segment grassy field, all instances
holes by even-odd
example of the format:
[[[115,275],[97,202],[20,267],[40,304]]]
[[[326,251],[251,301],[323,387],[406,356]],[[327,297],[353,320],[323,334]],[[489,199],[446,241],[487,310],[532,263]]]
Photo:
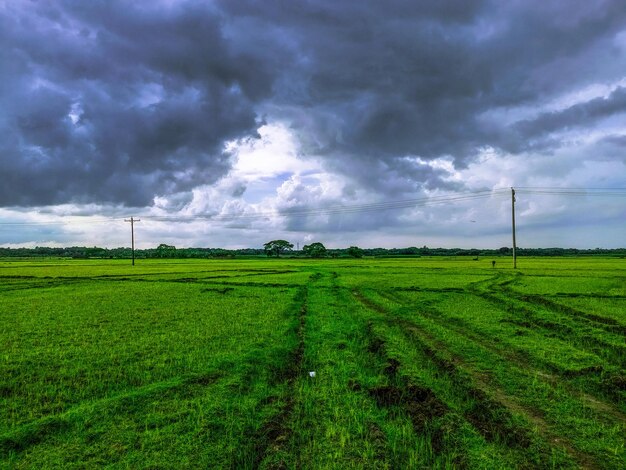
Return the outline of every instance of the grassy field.
[[[108,466],[130,468],[626,468],[626,259],[519,259],[519,270],[510,269],[510,260],[499,259],[494,269],[490,259],[420,259],[374,260],[139,260],[134,268],[126,261],[50,260],[0,261],[0,466],[7,468]]]

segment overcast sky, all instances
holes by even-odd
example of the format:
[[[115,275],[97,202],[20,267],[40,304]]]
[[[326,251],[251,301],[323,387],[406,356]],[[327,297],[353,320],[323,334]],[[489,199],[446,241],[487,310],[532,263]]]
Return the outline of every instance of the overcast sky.
[[[511,196],[502,190],[485,197],[463,199],[476,192],[515,187],[550,188],[626,188],[626,11],[623,0],[415,1],[328,0],[120,1],[54,1],[0,0],[0,246],[70,245],[129,246],[130,229],[123,216],[141,217],[136,227],[137,246],[259,247],[268,240],[282,238],[302,244],[319,240],[328,246],[401,247],[407,246],[492,247],[510,246]],[[571,246],[585,248],[626,246],[626,197],[617,195],[546,194],[520,190],[517,199],[518,245],[524,247]],[[421,204],[403,209],[333,212],[326,209],[416,199]],[[155,216],[178,217],[163,222]]]

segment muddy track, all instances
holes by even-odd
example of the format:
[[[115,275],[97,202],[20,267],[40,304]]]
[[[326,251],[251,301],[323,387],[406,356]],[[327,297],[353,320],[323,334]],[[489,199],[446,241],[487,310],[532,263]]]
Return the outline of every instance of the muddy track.
[[[449,353],[443,344],[437,341],[411,322],[398,320],[398,324],[402,326],[408,338],[421,349],[426,357],[430,360],[469,398],[474,401],[474,405],[463,415],[489,442],[500,441],[511,447],[518,447],[526,450],[531,444],[531,438],[528,430],[512,424],[512,416],[506,404],[512,403],[510,399],[502,400],[507,396],[498,389],[499,400],[492,397],[494,389],[476,374],[469,373],[464,362]]]
[[[401,363],[389,354],[386,341],[374,329],[374,323],[369,321],[366,328],[367,351],[372,357],[372,363],[377,363],[381,365],[380,371],[387,379],[387,385],[375,386],[364,390],[376,403],[378,407],[389,409],[390,412],[403,414],[410,420],[416,433],[426,437],[430,440],[431,449],[435,456],[440,456],[452,453],[456,455],[453,461],[454,468],[469,468],[467,458],[462,449],[458,448],[459,442],[449,436],[452,430],[435,421],[450,413],[456,417],[448,421],[456,421],[461,418],[452,411],[446,403],[439,398],[433,390],[416,383],[406,376],[399,374]],[[357,290],[351,290],[352,295],[368,308],[382,315],[386,313],[384,309],[364,296]],[[357,383],[352,385],[353,390],[363,390],[362,386]],[[455,452],[450,451],[455,448]]]
[[[391,412],[398,411],[406,415],[410,420],[416,432],[422,435],[427,435],[430,439],[433,452],[437,455],[441,455],[449,451],[445,444],[446,437],[443,429],[434,425],[433,421],[451,411],[446,403],[439,399],[431,389],[412,383],[406,377],[398,375],[398,370],[401,365],[397,359],[390,357],[387,351],[386,342],[373,331],[373,323],[369,322],[366,329],[366,336],[368,343],[368,353],[372,355],[373,362],[379,362],[383,364],[381,372],[387,377],[388,384],[369,388],[365,390],[380,408],[388,408]],[[458,457],[455,462],[457,468],[466,468],[467,464],[462,457]],[[352,383],[352,390],[359,391],[363,389],[359,383]]]
[[[512,414],[522,415],[533,426],[546,443],[556,443],[582,468],[601,468],[590,455],[576,449],[570,441],[552,431],[552,427],[545,419],[541,412],[523,405],[501,389],[490,384],[486,378],[472,369],[467,363],[447,350],[445,345],[410,321],[399,318],[390,318],[388,310],[356,291],[355,297],[367,307],[384,315],[388,324],[400,326],[410,340],[420,348],[425,356],[455,384],[455,386],[475,403],[463,415],[486,440],[502,442],[511,448],[545,447],[533,439],[531,431],[513,424]],[[550,461],[550,453],[548,448],[544,448],[541,453],[544,462],[547,466]]]
[[[426,357],[432,362],[458,386],[470,398],[476,400],[477,407],[469,410],[465,417],[487,440],[492,441],[498,439],[510,446],[528,447],[530,440],[525,430],[508,426],[506,412],[501,405],[490,398],[482,389],[468,386],[468,377],[458,369],[458,361],[444,358],[423,340],[424,333],[413,323],[400,318],[390,318],[385,308],[357,292],[354,296],[369,308],[385,315],[385,323],[401,327],[405,336],[418,345]],[[431,337],[429,341],[435,341]],[[443,347],[439,343],[437,347]]]

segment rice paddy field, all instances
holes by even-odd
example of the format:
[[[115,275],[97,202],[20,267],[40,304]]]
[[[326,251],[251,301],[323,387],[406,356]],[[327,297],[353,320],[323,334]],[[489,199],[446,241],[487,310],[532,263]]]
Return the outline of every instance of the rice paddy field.
[[[419,258],[415,259],[257,260],[139,260],[134,268],[125,260],[0,260],[0,468],[445,468],[626,468],[626,259],[593,258],[520,259],[514,271],[509,260],[498,259],[494,269],[490,259]]]

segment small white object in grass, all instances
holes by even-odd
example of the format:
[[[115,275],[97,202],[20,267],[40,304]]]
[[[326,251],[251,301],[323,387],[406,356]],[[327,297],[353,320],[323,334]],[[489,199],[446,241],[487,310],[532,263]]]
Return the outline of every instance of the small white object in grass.
[[[314,377],[316,376],[316,372],[314,371],[310,371],[309,374],[310,377]]]

